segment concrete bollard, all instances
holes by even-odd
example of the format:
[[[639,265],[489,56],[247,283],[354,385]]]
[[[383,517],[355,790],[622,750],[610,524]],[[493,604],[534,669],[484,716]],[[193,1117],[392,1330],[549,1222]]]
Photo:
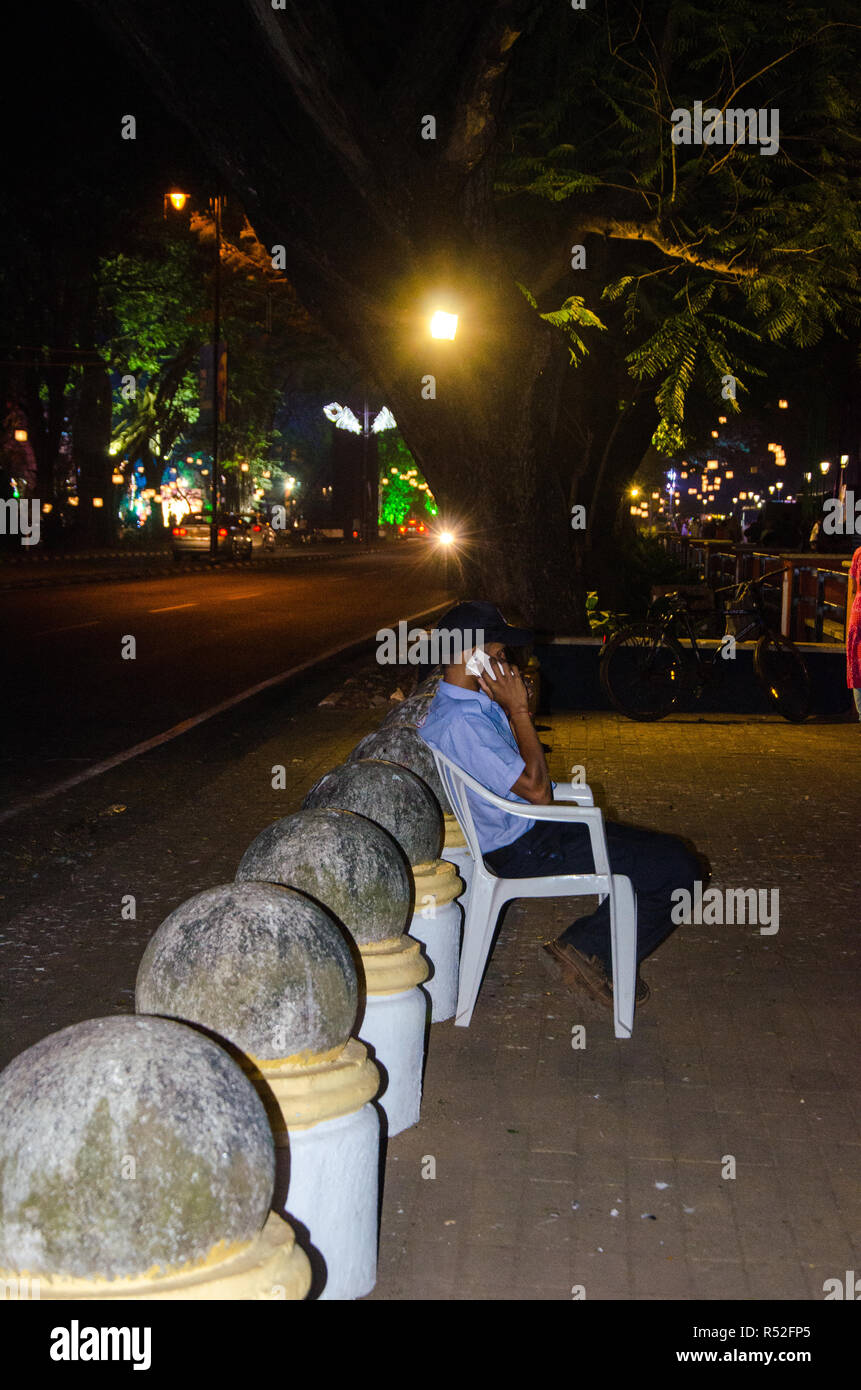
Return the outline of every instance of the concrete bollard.
[[[453,813],[444,815],[444,844],[441,857],[452,864],[457,871],[464,885],[460,898],[461,905],[465,914],[468,903],[473,874],[474,861],[456,817]]]
[[[441,857],[454,865],[463,883],[460,902],[465,915],[472,881],[473,859],[437,772],[432,752],[417,733],[439,681],[434,681],[432,689],[423,695],[413,694],[388,716],[379,730],[363,739],[349,756],[348,761],[364,758],[387,759],[407,767],[426,782],[438,800],[444,816],[444,843]]]
[[[419,727],[427,715],[431,701],[434,693],[427,693],[422,695],[414,694],[393,707],[386,716],[381,725],[382,729],[396,728],[404,726]]]
[[[0,1278],[44,1300],[303,1300],[311,1284],[311,1268],[288,1223],[270,1210],[275,1168],[273,1142],[264,1108],[250,1081],[222,1048],[193,1029],[163,1018],[120,1016],[86,1021],[54,1033],[16,1057],[0,1075]]]
[[[409,867],[400,848],[386,831],[372,820],[348,810],[321,808],[296,813],[272,824],[258,836],[243,856],[236,880],[256,879],[292,885],[311,895],[337,917],[355,940],[364,973],[364,1013],[357,1030],[361,1040],[373,1047],[375,1060],[386,1075],[378,1102],[386,1115],[391,1136],[416,1123],[419,1119],[427,998],[419,986],[427,975],[427,965],[420,953],[419,943],[403,934],[410,910],[411,887]]]
[[[347,763],[363,760],[385,760],[406,768],[422,779],[434,795],[443,813],[451,813],[451,807],[439,776],[431,749],[418,734],[416,727],[403,723],[382,728],[364,737],[348,756]]]
[[[306,804],[346,805],[350,810],[364,807],[363,813],[386,828],[400,844],[414,872],[420,866],[424,875],[433,874],[442,844],[442,815],[438,800],[425,781],[399,763],[375,758],[345,763],[320,779],[306,799]],[[448,877],[424,889],[424,901],[417,885],[413,915],[408,925],[408,933],[423,943],[433,971],[425,986],[432,1003],[432,1021],[453,1017],[457,1000],[450,983],[458,971],[462,917],[459,906],[453,901],[461,889],[460,881]],[[415,737],[401,729],[394,738]]]
[[[440,1022],[452,1018],[456,1012],[458,992],[460,950],[463,915],[459,899],[464,886],[453,864],[443,859],[438,859],[427,864],[415,866],[413,870],[415,885],[415,906],[409,925],[409,935],[422,943],[435,971],[425,985],[432,1004],[431,1022]]]
[[[346,934],[328,912],[301,892],[269,883],[241,882],[208,889],[184,903],[163,922],[147,947],[137,975],[137,1007],[199,1024],[242,1052],[244,1067],[261,1094],[276,1142],[276,1204],[307,1230],[315,1276],[311,1294],[327,1300],[357,1298],[371,1291],[376,1281],[379,1142],[379,1117],[370,1102],[379,1088],[379,1074],[363,1045],[350,1037],[359,1000],[356,972]]]
[[[433,966],[433,974],[425,986],[432,1002],[432,1022],[440,1022],[453,1017],[456,1011],[464,892],[469,880],[460,871],[461,861],[471,874],[472,860],[452,811],[431,752],[414,727],[402,723],[382,728],[364,738],[348,757],[348,763],[366,759],[386,760],[407,768],[422,780],[434,795],[443,813],[444,835],[442,858],[414,868],[415,884],[415,907],[407,932],[425,944],[427,957]],[[449,853],[449,840],[463,848],[463,855],[456,857]],[[460,878],[451,872],[452,866],[457,868]]]

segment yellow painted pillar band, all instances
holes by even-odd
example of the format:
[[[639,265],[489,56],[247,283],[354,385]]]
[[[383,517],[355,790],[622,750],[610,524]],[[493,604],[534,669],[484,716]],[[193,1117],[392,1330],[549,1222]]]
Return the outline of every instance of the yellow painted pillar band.
[[[256,1059],[256,1068],[247,1070],[266,1108],[276,1143],[286,1142],[286,1131],[309,1128],[324,1121],[354,1113],[376,1095],[380,1087],[378,1067],[369,1059],[365,1045],[352,1037],[334,1060],[307,1065],[293,1065]]]
[[[292,1226],[277,1214],[271,1211],[263,1228],[252,1241],[226,1249],[221,1241],[202,1262],[180,1271],[168,1272],[149,1271],[145,1275],[115,1279],[33,1275],[30,1282],[38,1278],[40,1300],[232,1300],[303,1300],[311,1286],[311,1270],[307,1255],[296,1245]],[[0,1277],[7,1279],[15,1277],[7,1271],[0,1271]]]
[[[458,875],[454,864],[442,859],[412,867],[415,884],[415,911],[419,913],[434,907],[441,907],[457,898],[464,890],[465,885]]]
[[[426,979],[429,973],[428,964],[421,954],[421,943],[406,935],[379,942],[360,945],[360,952],[364,969],[367,995],[385,995],[403,992],[419,984]]]
[[[451,813],[444,813],[444,822],[445,835],[444,840],[444,848],[467,848],[467,843],[456,817]]]

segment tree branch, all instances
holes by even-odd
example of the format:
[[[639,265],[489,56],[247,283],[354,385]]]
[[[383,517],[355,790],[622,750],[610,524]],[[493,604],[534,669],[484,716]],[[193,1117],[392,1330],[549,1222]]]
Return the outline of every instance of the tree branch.
[[[468,62],[455,104],[455,118],[443,154],[444,161],[468,174],[476,167],[492,147],[497,134],[497,119],[504,101],[504,82],[508,72],[513,48],[531,11],[537,7],[525,0],[498,0],[493,12],[482,27]]]
[[[384,125],[374,92],[344,52],[335,16],[327,0],[286,0],[285,9],[273,10],[271,0],[246,0],[276,69],[289,85],[295,98],[358,189],[367,197],[372,190],[384,188],[392,158],[392,132],[388,124]],[[385,198],[387,214],[392,215],[389,198]]]
[[[761,267],[747,263],[738,265],[736,257],[728,260],[701,254],[696,242],[685,242],[667,235],[655,220],[642,221],[592,213],[580,217],[562,245],[555,250],[552,259],[529,286],[537,299],[547,292],[567,274],[570,246],[589,234],[600,235],[617,240],[646,242],[655,246],[669,258],[705,269],[739,278],[754,278],[762,273]]]
[[[646,241],[655,246],[669,257],[687,262],[701,268],[732,276],[752,278],[762,273],[758,266],[735,263],[735,257],[728,261],[720,258],[700,255],[696,244],[679,241],[666,235],[656,221],[642,223],[634,221],[597,217],[580,223],[577,229],[580,235],[591,233],[628,241]]]

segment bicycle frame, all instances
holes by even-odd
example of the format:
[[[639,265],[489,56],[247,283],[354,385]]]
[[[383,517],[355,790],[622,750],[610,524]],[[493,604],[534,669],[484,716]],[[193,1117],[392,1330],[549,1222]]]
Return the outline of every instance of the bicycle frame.
[[[680,642],[687,639],[699,672],[707,665],[714,666],[721,646],[717,647],[709,658],[698,644],[694,630],[689,602],[682,595],[665,595],[653,604],[647,619],[660,628],[663,635],[668,635]],[[764,575],[760,579],[739,584],[733,584],[714,590],[715,594],[731,592],[739,599],[746,589],[753,599],[753,609],[725,607],[722,614],[724,619],[735,617],[751,619],[739,632],[731,634],[737,643],[752,639],[749,634],[754,634],[757,638],[772,631],[763,611],[760,590],[753,588],[769,576]],[[651,611],[658,605],[669,605],[668,610],[662,617]],[[677,631],[681,625],[683,632]]]

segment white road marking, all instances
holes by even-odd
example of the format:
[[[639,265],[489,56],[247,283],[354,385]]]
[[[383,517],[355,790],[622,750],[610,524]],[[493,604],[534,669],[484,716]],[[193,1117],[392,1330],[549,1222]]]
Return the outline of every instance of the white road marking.
[[[341,654],[375,640],[378,627],[373,631],[342,645],[329,649],[298,665],[265,680],[176,725],[164,732],[94,765],[87,770],[37,794],[0,813],[1,823],[32,807],[174,739],[223,712],[262,692]],[[451,605],[449,601],[403,619],[408,625],[448,609]],[[398,619],[387,626],[396,628]]]
[[[95,621],[85,622],[54,629],[46,630],[36,634],[36,636],[49,635],[65,632],[98,625],[100,620],[93,620]]]
[[[174,611],[180,609],[184,609],[196,606],[198,605],[195,603],[187,603],[155,608],[148,610],[151,613],[157,613],[167,611]]]

